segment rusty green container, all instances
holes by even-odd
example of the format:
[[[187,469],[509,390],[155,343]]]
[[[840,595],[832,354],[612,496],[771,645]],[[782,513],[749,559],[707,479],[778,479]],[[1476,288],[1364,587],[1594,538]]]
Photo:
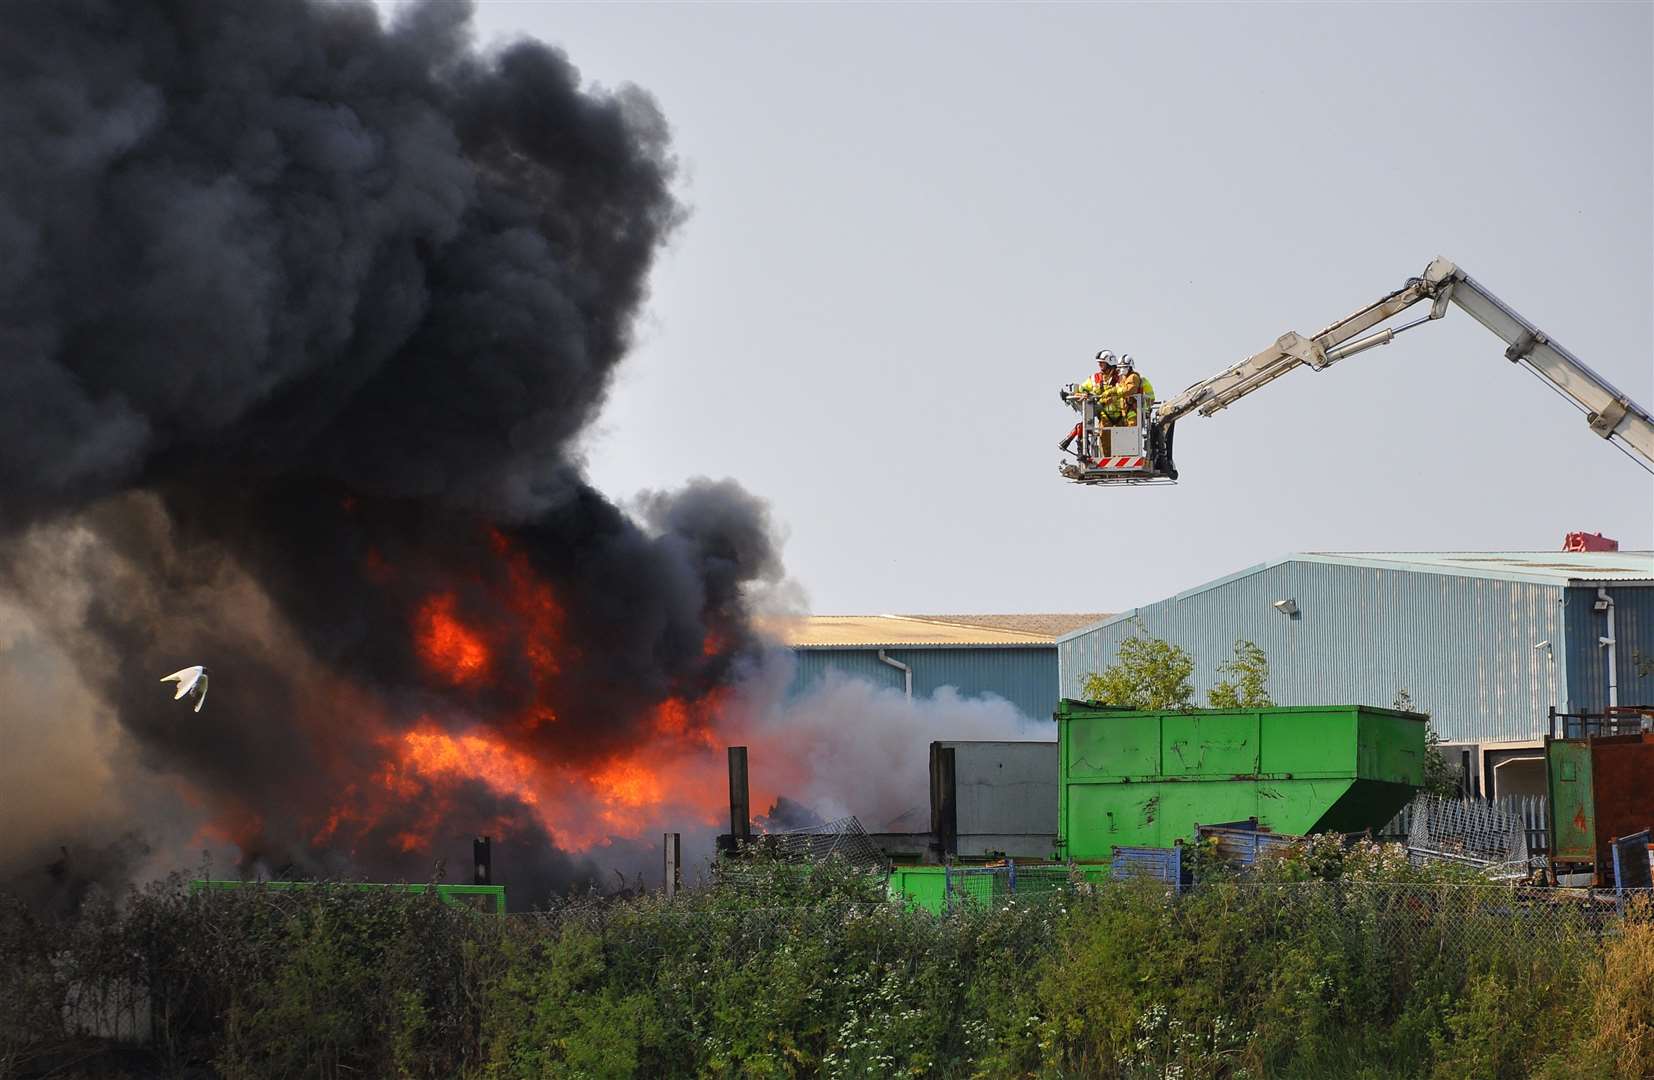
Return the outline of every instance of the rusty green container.
[[[1611,862],[1609,847],[1613,839],[1654,827],[1654,734],[1647,733],[1574,739],[1553,739],[1546,742],[1547,781],[1550,822],[1549,858],[1553,869],[1578,871],[1590,867],[1598,884],[1607,884]]]
[[[1065,699],[1057,712],[1059,751],[1059,853],[1078,861],[1108,860],[1115,846],[1170,847],[1178,840],[1194,840],[1196,826],[1257,818],[1260,826],[1279,833],[1350,832],[1380,828],[1409,801],[1423,781],[1426,719],[1416,714],[1356,705],[1284,707],[1250,710],[1125,711]]]

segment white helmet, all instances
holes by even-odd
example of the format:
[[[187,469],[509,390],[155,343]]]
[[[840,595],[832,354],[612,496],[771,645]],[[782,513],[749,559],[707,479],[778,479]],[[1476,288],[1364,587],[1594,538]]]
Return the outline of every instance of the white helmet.
[[[1096,354],[1096,360],[1101,364],[1112,366],[1116,365],[1117,361],[1115,354],[1111,350],[1103,349]]]
[[[1121,369],[1128,372],[1134,369],[1133,357],[1129,354],[1122,354],[1120,358],[1117,366]]]

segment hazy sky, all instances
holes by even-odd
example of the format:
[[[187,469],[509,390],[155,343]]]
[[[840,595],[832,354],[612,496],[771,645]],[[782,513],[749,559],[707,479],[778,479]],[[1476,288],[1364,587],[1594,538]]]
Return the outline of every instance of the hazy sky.
[[[1322,373],[1298,371],[1213,418],[1190,417],[1179,426],[1177,486],[1112,490],[1075,487],[1058,478],[1056,443],[1072,422],[1056,388],[1089,373],[1098,347],[1132,352],[1164,398],[1294,330],[1309,333],[1392,290],[1443,253],[1646,407],[1654,402],[1654,12],[1650,4],[1049,6],[536,4],[482,3],[476,22],[483,42],[524,33],[563,47],[592,83],[637,83],[655,95],[673,127],[691,216],[659,266],[642,336],[588,445],[592,479],[615,497],[701,475],[731,476],[769,499],[788,532],[787,565],[817,612],[1120,610],[1296,550],[1555,549],[1570,529],[1601,530],[1629,547],[1654,547],[1654,482],[1535,377],[1502,359],[1503,344],[1461,312]]]

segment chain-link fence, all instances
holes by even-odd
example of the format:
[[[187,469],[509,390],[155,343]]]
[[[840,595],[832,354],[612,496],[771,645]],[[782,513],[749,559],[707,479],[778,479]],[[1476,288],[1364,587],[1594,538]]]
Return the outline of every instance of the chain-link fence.
[[[1276,928],[1318,928],[1324,933],[1363,943],[1371,955],[1460,954],[1512,947],[1542,948],[1579,935],[1594,937],[1614,930],[1622,916],[1648,917],[1653,890],[1600,890],[1594,892],[1499,884],[1399,884],[1339,881],[1283,883],[1231,882],[1203,885],[1207,903],[1191,905],[1197,912],[1215,903],[1248,911],[1261,934]]]
[[[1031,901],[1043,899],[1066,890],[1084,880],[1078,869],[1064,864],[1036,863],[1020,863],[1008,859],[1004,864],[985,866],[945,867],[944,892],[946,905],[951,909],[965,904],[981,905],[1001,903],[1014,898]]]
[[[742,904],[718,906],[664,903],[643,909],[595,903],[511,917],[508,932],[531,941],[573,930],[594,935],[609,955],[629,957],[633,962],[652,962],[668,956],[696,951],[712,940],[718,943],[721,960],[734,965],[766,955],[793,942],[836,939],[858,925],[873,925],[900,917],[901,910],[884,900],[832,900],[815,902],[757,906]]]
[[[1172,905],[1181,897],[1222,895],[1259,912],[1275,911],[1285,919],[1312,913],[1325,919],[1366,921],[1387,936],[1421,932],[1426,926],[1438,937],[1447,934],[1490,942],[1502,935],[1532,936],[1560,932],[1599,932],[1620,915],[1644,918],[1654,915],[1654,890],[1642,888],[1584,890],[1555,888],[1508,880],[1434,884],[1351,881],[1313,881],[1281,882],[1228,879],[1196,882],[1167,876],[1164,866],[1147,867],[1128,861],[1116,867],[1007,862],[999,865],[946,868],[946,910],[997,905],[1014,900],[1034,902],[1065,894],[1104,895],[1111,889],[1132,888],[1149,882],[1161,888]]]
[[[1038,911],[1042,905],[1142,905],[1150,895],[1169,926],[1193,925],[1219,917],[1262,939],[1309,939],[1340,948],[1358,961],[1389,964],[1424,957],[1469,957],[1512,948],[1547,949],[1615,934],[1625,919],[1654,919],[1654,889],[1565,890],[1516,884],[1402,884],[1356,881],[1207,881],[1177,889],[1147,877],[1091,876],[1082,867],[1050,864],[949,868],[944,916],[999,909],[1011,903]],[[525,923],[562,924],[572,922],[597,932],[610,945],[637,956],[682,949],[682,942],[713,935],[740,953],[756,955],[798,936],[831,938],[855,923],[896,925],[913,913],[901,905],[872,901],[715,908],[662,905],[645,913],[597,905],[570,911],[521,917]]]

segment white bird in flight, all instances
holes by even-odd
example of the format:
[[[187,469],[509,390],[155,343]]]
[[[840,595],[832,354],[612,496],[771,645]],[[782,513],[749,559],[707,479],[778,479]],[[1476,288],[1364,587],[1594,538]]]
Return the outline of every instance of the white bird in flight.
[[[208,686],[208,672],[202,665],[195,665],[181,670],[164,677],[159,682],[174,681],[178,683],[178,688],[173,700],[181,699],[193,692],[196,696],[194,711],[199,712],[205,700]]]

